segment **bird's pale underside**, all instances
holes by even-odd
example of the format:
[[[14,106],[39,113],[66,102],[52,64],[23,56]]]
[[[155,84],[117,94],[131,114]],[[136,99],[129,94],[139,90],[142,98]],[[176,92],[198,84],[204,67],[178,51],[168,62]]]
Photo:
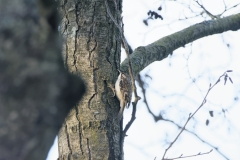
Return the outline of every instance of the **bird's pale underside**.
[[[117,118],[119,122],[122,118],[124,109],[127,105],[127,109],[129,107],[131,100],[132,91],[131,78],[125,74],[120,71],[119,70],[120,74],[121,75],[119,75],[117,80],[115,84],[115,92],[120,102],[120,110],[118,114],[118,116]]]

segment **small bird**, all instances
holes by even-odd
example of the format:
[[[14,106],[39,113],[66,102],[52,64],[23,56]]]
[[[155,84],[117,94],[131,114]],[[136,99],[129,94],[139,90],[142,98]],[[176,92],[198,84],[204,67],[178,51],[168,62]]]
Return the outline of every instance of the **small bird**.
[[[125,106],[129,107],[131,101],[132,93],[132,89],[131,80],[130,76],[128,76],[119,70],[120,74],[115,84],[115,92],[120,102],[120,110],[117,117],[118,121],[120,122],[121,118],[122,120],[123,113]]]

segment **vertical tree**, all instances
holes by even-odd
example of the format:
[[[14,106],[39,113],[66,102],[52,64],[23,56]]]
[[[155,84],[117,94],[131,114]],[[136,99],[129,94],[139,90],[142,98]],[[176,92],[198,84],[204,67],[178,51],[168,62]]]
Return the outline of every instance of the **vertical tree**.
[[[113,18],[107,10],[104,0],[96,1],[62,0],[60,6],[61,17],[62,19],[60,29],[65,41],[63,47],[64,58],[66,66],[70,72],[77,75],[81,74],[87,85],[87,93],[79,104],[75,108],[71,110],[59,133],[59,147],[60,159],[123,159],[121,140],[121,127],[116,121],[116,116],[119,109],[119,103],[116,99],[112,97],[112,92],[110,88],[114,83],[118,73],[117,69],[120,68],[123,72],[128,73],[128,62],[126,59],[119,68],[120,47],[122,39],[121,32],[117,26],[113,21],[121,24],[120,14],[121,12],[121,1],[107,1]],[[174,34],[161,39],[147,46],[137,48],[130,57],[133,64],[133,72],[135,76],[149,64],[157,60],[162,60],[170,54],[176,49],[202,37],[223,32],[229,30],[236,30],[240,28],[240,14],[227,17],[197,24]]]
[[[15,0],[11,1],[5,0],[0,0],[0,81],[0,160],[40,160],[45,159],[55,137],[58,132],[65,117],[70,109],[80,98],[83,94],[84,90],[84,85],[80,78],[69,74],[64,68],[61,53],[61,45],[57,28],[59,19],[55,0]]]
[[[63,51],[65,66],[69,72],[76,75],[69,74],[64,68],[62,60],[57,26],[58,20],[56,4],[55,0],[40,0],[36,1],[18,0],[11,1],[1,0],[0,11],[1,15],[0,28],[0,85],[0,159],[44,159],[54,137],[62,124],[59,134],[59,159],[123,159],[122,131],[121,124],[117,123],[116,117],[119,110],[119,102],[113,95],[111,88],[117,77],[119,69],[128,74],[128,64],[126,59],[120,66],[120,48],[122,40],[121,32],[113,20],[121,25],[121,0],[107,0],[112,17],[106,8],[105,1],[75,0],[62,0],[58,9],[61,13],[61,20],[60,31],[64,38]],[[240,13],[224,18],[216,17],[212,20],[199,23],[174,34],[163,38],[149,45],[137,48],[130,57],[134,76],[152,62],[163,59],[179,47],[203,37],[231,30],[235,31],[240,28]],[[77,76],[83,77],[87,88],[87,92],[82,100],[76,105],[84,91],[83,83]],[[76,106],[70,111],[63,124],[63,119],[72,106]]]
[[[121,155],[120,138],[120,125],[117,123],[116,118],[119,108],[119,102],[113,97],[113,93],[110,87],[114,85],[118,73],[117,69],[119,68],[121,44],[121,40],[119,31],[108,15],[105,6],[104,0],[99,1],[63,0],[60,3],[60,11],[62,20],[60,27],[60,31],[64,38],[63,53],[66,66],[71,73],[81,76],[85,81],[87,87],[87,91],[85,95],[75,108],[71,110],[59,133],[59,147],[60,159],[97,159],[101,160],[106,159],[120,159]],[[121,11],[121,1],[118,2],[118,8],[114,8],[114,1],[109,1],[109,5],[114,16],[120,24],[120,16],[117,12]]]

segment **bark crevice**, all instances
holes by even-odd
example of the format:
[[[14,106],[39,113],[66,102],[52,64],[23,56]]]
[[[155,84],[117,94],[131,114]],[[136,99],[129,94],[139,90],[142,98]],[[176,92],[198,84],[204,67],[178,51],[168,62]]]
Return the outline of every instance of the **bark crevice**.
[[[60,156],[70,154],[75,155],[76,159],[86,160],[90,159],[99,160],[116,160],[119,155],[119,145],[117,137],[120,137],[120,128],[115,119],[117,113],[119,109],[118,100],[114,97],[109,96],[110,89],[108,88],[106,83],[113,83],[116,79],[118,75],[117,67],[111,64],[118,64],[114,61],[120,61],[120,49],[121,45],[120,41],[116,41],[117,28],[108,18],[103,0],[99,1],[91,1],[70,0],[61,3],[65,6],[59,11],[65,13],[65,10],[72,10],[74,7],[76,11],[72,11],[67,13],[69,24],[62,34],[67,41],[64,42],[68,44],[66,63],[71,73],[82,76],[87,86],[87,93],[75,108],[69,115],[66,119],[66,124],[78,124],[80,133],[76,134],[74,133],[70,133],[68,138],[71,139],[72,148],[76,148],[69,154],[64,145],[60,145]],[[59,142],[63,141],[64,136],[60,137]],[[60,131],[59,135],[65,134]],[[64,23],[64,19],[62,19],[62,23]],[[74,143],[76,139],[78,143]]]

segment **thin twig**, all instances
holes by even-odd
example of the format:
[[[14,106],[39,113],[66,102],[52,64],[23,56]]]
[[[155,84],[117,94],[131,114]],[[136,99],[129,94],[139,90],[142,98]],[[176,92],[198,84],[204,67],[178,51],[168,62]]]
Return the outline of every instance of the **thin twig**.
[[[126,135],[127,130],[128,130],[133,122],[136,118],[135,115],[136,111],[136,107],[137,103],[140,98],[137,94],[137,89],[135,83],[135,81],[133,75],[131,61],[129,55],[130,55],[129,50],[128,44],[124,36],[123,29],[117,22],[112,15],[108,6],[107,0],[105,0],[105,4],[106,6],[107,12],[111,19],[119,30],[120,32],[120,34],[122,41],[123,44],[126,52],[126,54],[128,61],[129,67],[128,67],[131,80],[132,84],[132,86],[134,94],[134,102],[131,104],[133,104],[133,108],[132,117],[131,119],[125,128],[123,132],[125,133],[122,135]]]
[[[214,15],[210,13],[207,9],[196,0],[195,2],[205,11],[207,15],[213,19],[217,19],[220,18],[221,14],[219,15]]]
[[[145,82],[142,80],[140,74],[138,74],[138,78],[137,80],[139,84],[139,86],[142,90],[143,98],[143,102],[146,104],[148,111],[153,117],[155,121],[156,122],[162,120],[173,124],[180,129],[182,129],[182,126],[179,125],[172,120],[164,118],[161,114],[160,112],[159,116],[154,115],[154,114],[150,109],[149,105],[147,101],[144,85]],[[204,143],[208,145],[212,148],[214,148],[216,152],[217,152],[226,159],[228,159],[228,157],[219,151],[219,149],[215,146],[214,146],[208,142],[207,142],[199,137],[197,134],[185,128],[185,132],[186,131],[193,135],[198,139]],[[155,159],[154,160],[157,158],[155,156]]]
[[[212,152],[212,148],[209,152],[201,153],[201,152],[197,154],[193,155],[186,156],[180,155],[179,157],[173,158],[169,158],[163,160],[173,160],[177,159],[186,158],[198,156],[208,154]]]
[[[217,147],[212,144],[211,144],[208,142],[202,139],[200,136],[193,132],[185,128],[184,131],[189,133],[196,137],[197,139],[206,144],[212,148],[223,157],[226,159],[230,159],[228,157],[221,152],[220,151]],[[179,125],[173,121],[172,120],[163,118],[163,121],[165,121],[173,124],[180,129],[182,129],[182,126]]]
[[[153,117],[155,121],[156,122],[160,120],[163,120],[163,118],[161,114],[158,115],[160,116],[156,116],[151,110],[147,101],[146,94],[146,89],[144,87],[144,82],[141,77],[139,73],[137,76],[139,78],[137,78],[139,85],[139,86],[142,90],[143,97],[143,101],[146,105],[148,111]]]
[[[189,121],[198,111],[206,102],[207,101],[206,99],[209,93],[216,85],[217,84],[219,83],[221,78],[224,77],[224,82],[225,80],[224,84],[226,84],[227,79],[230,78],[228,79],[232,82],[231,78],[229,76],[228,78],[227,72],[232,72],[232,70],[228,70],[224,72],[223,75],[220,76],[213,86],[212,87],[211,82],[209,88],[201,104],[195,111],[193,114],[190,113],[188,118],[185,124],[182,128],[178,135],[176,137],[173,141],[173,143],[172,141],[167,149],[166,148],[164,154],[162,158],[162,160],[167,160],[164,158],[167,152],[177,140],[181,134],[185,129],[185,128]]]
[[[135,117],[136,111],[136,103],[132,103],[133,107],[132,115],[131,119],[125,127],[123,131],[123,135],[125,138],[126,134],[126,133],[135,119],[137,118]]]

